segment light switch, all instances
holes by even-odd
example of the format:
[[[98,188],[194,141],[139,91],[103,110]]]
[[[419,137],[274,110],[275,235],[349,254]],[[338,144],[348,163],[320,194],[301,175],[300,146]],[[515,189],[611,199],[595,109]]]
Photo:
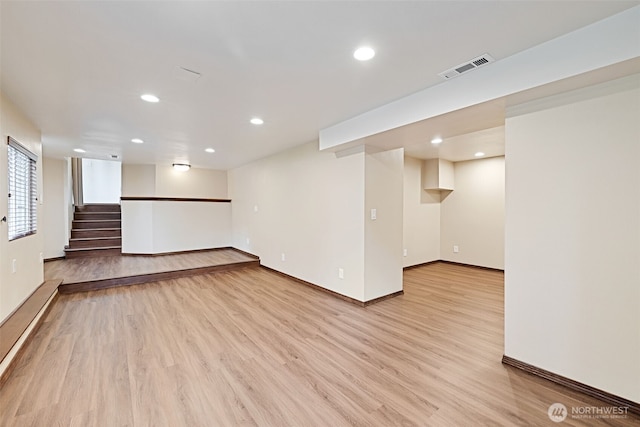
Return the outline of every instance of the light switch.
[[[371,209],[371,214],[370,212],[371,218],[371,220],[376,220],[377,218],[377,209],[373,208],[375,209]]]

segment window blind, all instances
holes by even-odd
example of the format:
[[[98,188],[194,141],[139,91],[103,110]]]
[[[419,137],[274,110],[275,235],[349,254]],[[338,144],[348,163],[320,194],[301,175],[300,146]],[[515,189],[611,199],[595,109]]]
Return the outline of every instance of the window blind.
[[[37,156],[9,136],[8,141],[8,212],[7,219],[9,240],[13,240],[36,233],[37,229],[37,174],[36,170]]]

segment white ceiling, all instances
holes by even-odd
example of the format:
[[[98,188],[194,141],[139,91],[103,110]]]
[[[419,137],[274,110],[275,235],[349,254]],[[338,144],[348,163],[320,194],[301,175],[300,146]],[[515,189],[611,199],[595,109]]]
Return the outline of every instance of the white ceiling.
[[[428,141],[409,146],[405,148],[405,154],[412,157],[422,159],[428,159],[439,158],[455,162],[477,158],[475,154],[481,152],[483,158],[490,157],[501,156],[505,154],[505,149],[504,126],[501,126],[463,134],[448,138],[444,138],[442,143],[438,144],[433,144]]]
[[[126,163],[169,163],[186,160],[195,166],[222,169],[231,168],[295,145],[317,140],[319,130],[442,81],[437,73],[487,52],[498,60],[639,4],[639,1],[415,1],[353,2],[261,1],[74,2],[2,1],[0,5],[1,75],[0,88],[42,131],[45,156],[72,156],[75,147],[87,149],[85,157],[104,158],[116,153]],[[372,61],[364,63],[353,60],[352,51],[361,44],[369,44],[378,52]],[[178,66],[202,73],[197,81],[186,81]],[[149,91],[162,99],[158,104],[144,103],[138,96]],[[256,127],[247,123],[252,116],[262,116],[266,124]],[[146,140],[142,145],[129,142],[135,137]],[[216,154],[204,153],[206,147],[216,148]],[[475,152],[467,138],[464,146]]]

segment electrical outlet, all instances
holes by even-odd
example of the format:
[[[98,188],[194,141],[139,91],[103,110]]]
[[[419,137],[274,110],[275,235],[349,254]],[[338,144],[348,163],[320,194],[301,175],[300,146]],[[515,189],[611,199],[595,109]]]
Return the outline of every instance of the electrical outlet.
[[[375,209],[371,209],[370,214],[371,220],[376,220],[377,218],[377,209],[373,208]]]
[[[250,245],[250,238],[247,237],[246,240],[246,244],[249,245]]]
[[[459,247],[458,245],[454,245],[453,248],[453,252],[455,253],[459,253]]]
[[[405,248],[403,251],[403,256],[406,257],[407,257],[408,253],[408,250]]]
[[[285,253],[282,253],[281,256],[281,261],[286,261],[286,258]]]
[[[18,260],[14,259],[12,261],[12,273],[16,273],[17,271],[17,261]]]
[[[339,268],[338,271],[338,275],[339,279],[344,279],[344,270],[343,268]]]

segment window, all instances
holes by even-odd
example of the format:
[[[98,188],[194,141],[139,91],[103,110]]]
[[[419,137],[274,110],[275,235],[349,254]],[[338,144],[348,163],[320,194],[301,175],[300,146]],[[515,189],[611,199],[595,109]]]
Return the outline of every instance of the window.
[[[8,197],[8,240],[13,240],[36,233],[37,227],[37,177],[36,168],[37,156],[28,150],[12,138],[8,137]]]

